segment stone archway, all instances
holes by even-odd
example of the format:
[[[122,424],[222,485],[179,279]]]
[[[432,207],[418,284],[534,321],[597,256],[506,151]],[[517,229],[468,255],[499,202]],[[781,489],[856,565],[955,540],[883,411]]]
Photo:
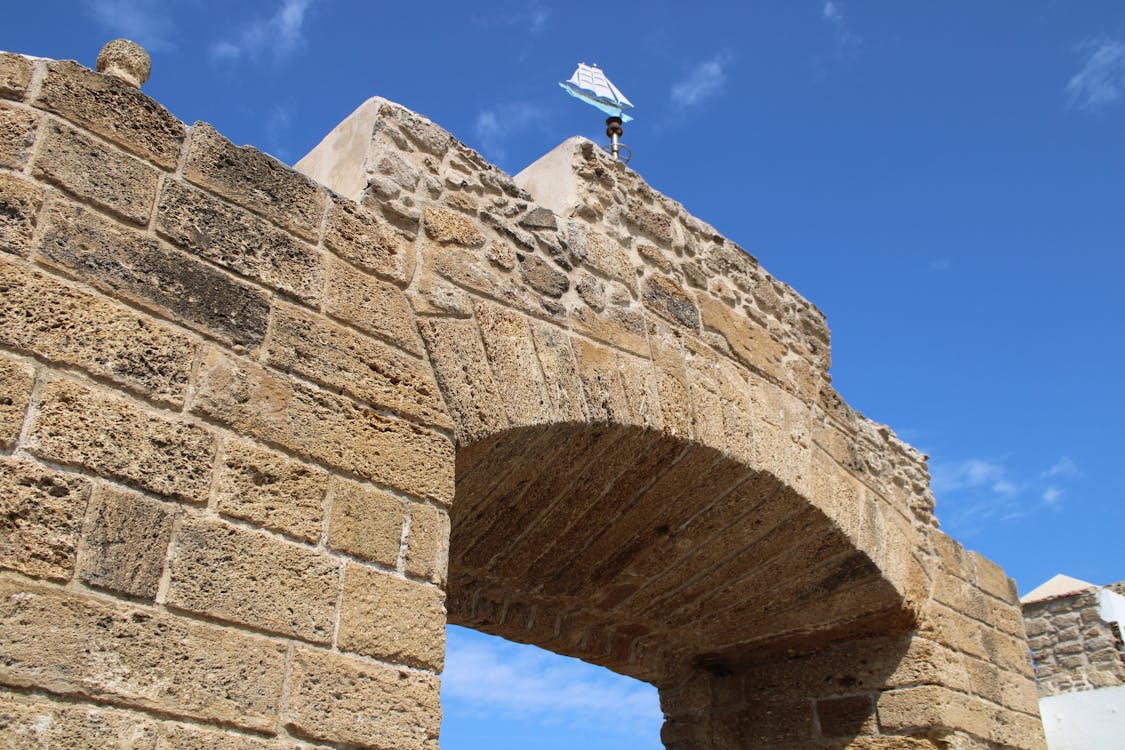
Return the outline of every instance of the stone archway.
[[[315,741],[378,748],[435,747],[440,721],[438,687],[446,619],[590,660],[658,685],[668,748],[1042,746],[1019,609],[1004,573],[936,530],[924,461],[916,452],[847,407],[828,384],[829,334],[820,312],[730,242],[583,141],[569,141],[513,182],[427,120],[380,99],[365,103],[293,171],[251,148],[236,148],[204,123],[187,128],[134,88],[76,65],[4,55],[0,57],[0,387],[0,468],[8,519],[0,549],[0,730],[21,738],[68,737],[79,746],[104,746],[114,739],[165,746],[304,747]]]

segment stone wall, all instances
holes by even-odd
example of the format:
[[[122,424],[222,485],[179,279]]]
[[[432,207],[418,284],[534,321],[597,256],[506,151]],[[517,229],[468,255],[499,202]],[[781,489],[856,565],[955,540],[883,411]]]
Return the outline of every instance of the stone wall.
[[[1025,605],[1023,610],[1039,694],[1045,696],[1116,686],[1125,685],[1125,646],[1122,642],[1118,624],[1104,621],[1100,612],[1097,587],[1073,594],[1044,600]]]
[[[580,201],[565,215],[535,205],[526,191],[424,118],[375,99],[302,164],[320,183],[251,148],[237,148],[204,123],[188,128],[135,88],[72,63],[0,54],[0,548],[0,734],[26,746],[296,748],[303,747],[436,748],[440,724],[439,683],[447,619],[567,653],[652,681],[661,690],[667,747],[1041,748],[1042,740],[1014,588],[1000,569],[937,531],[923,457],[846,406],[828,383],[828,333],[821,314],[739,249],[592,148],[579,143],[569,152]]]

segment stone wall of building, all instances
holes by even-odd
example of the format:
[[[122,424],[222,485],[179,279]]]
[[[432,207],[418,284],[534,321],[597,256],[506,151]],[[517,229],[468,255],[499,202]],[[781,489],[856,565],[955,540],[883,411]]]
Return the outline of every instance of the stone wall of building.
[[[352,194],[338,192],[249,147],[237,148],[204,123],[189,128],[131,85],[74,64],[0,54],[0,579],[0,735],[19,747],[427,748],[437,747],[445,622],[461,622],[646,678],[661,690],[668,748],[1042,748],[1042,737],[1015,590],[1000,569],[937,531],[923,457],[846,406],[828,385],[828,330],[817,311],[736,247],[590,147],[572,151],[583,203],[566,216],[541,208],[508,178],[424,118],[375,99],[329,164],[349,164]]]
[[[1085,591],[1027,604],[1023,610],[1039,694],[1045,696],[1125,685],[1125,646],[1122,642],[1118,624],[1104,621],[1099,606],[1097,587]]]

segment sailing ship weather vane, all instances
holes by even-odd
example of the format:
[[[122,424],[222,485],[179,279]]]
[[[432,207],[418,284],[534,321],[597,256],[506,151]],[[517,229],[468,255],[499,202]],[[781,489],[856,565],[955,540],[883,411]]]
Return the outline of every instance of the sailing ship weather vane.
[[[580,63],[571,78],[559,85],[571,95],[597,108],[610,116],[606,120],[606,135],[611,138],[611,142],[607,148],[615,158],[628,164],[632,155],[631,149],[619,140],[623,133],[623,124],[634,119],[624,112],[635,107],[606,76],[602,70],[595,65]]]

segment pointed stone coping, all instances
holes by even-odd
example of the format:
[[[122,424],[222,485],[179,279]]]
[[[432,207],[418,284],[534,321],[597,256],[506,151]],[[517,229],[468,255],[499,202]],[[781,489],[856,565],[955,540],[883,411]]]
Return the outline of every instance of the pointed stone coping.
[[[591,141],[579,135],[568,139],[517,174],[513,179],[516,185],[530,193],[538,204],[561,216],[570,216],[580,202],[578,176],[575,167],[577,160],[576,152],[581,145]]]
[[[1097,587],[1094,584],[1062,574],[1058,574],[1026,594],[1020,600],[1021,604],[1028,604],[1069,595]]]

